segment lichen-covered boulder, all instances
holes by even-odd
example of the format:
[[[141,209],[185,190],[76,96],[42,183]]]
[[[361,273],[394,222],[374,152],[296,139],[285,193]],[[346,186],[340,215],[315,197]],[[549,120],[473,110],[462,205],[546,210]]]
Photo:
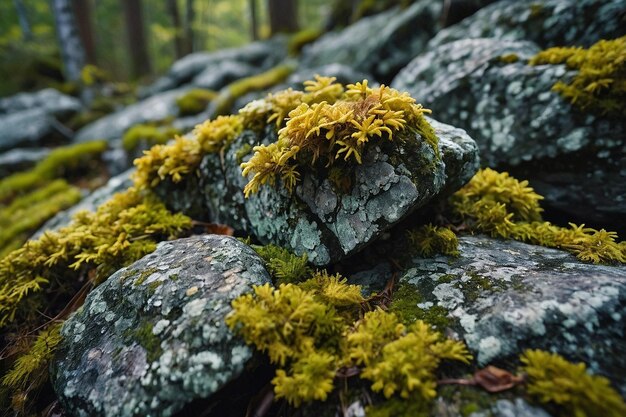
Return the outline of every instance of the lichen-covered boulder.
[[[56,130],[55,128],[59,122],[50,115],[42,108],[33,108],[0,116],[0,151],[23,146],[34,146],[43,144],[48,137],[55,134]]]
[[[231,310],[230,304],[233,299],[270,280],[261,260],[251,248],[230,237],[206,235],[159,244],[155,252],[116,273],[88,295],[83,307],[67,320],[62,329],[63,339],[52,365],[51,378],[60,401],[68,412],[77,416],[170,416],[195,399],[208,397],[241,373],[252,352],[243,341],[233,336],[224,323],[224,318]]]
[[[437,32],[442,3],[429,0],[419,0],[406,9],[395,8],[389,11],[365,18],[342,30],[330,32],[311,44],[304,47],[301,59],[301,66],[305,68],[334,63],[341,63],[372,74],[381,82],[388,82],[394,74],[415,56],[423,51],[429,39]]]
[[[205,157],[200,167],[200,174],[176,188],[185,191],[173,208],[200,211],[203,205],[213,221],[224,223],[255,236],[261,241],[289,248],[299,254],[306,253],[312,263],[320,266],[335,262],[357,252],[399,221],[434,198],[455,191],[472,177],[478,169],[478,151],[475,143],[463,130],[429,119],[439,139],[440,160],[430,146],[420,141],[415,141],[416,148],[375,147],[363,156],[363,165],[357,165],[346,190],[339,191],[328,177],[328,172],[306,172],[292,194],[282,187],[262,187],[258,194],[244,198],[243,190],[248,180],[241,175],[240,164],[249,159],[253,145],[275,141],[276,135],[273,125],[268,127],[262,136],[248,130],[235,140],[223,155],[210,154]],[[167,195],[176,187],[164,187],[159,193]],[[202,188],[205,201],[201,201],[196,187]],[[351,175],[343,174],[346,180]]]
[[[479,236],[459,237],[459,257],[414,258],[399,278],[399,286],[407,285],[416,295],[416,307],[443,316],[449,325],[467,344],[481,366],[516,359],[526,348],[541,349],[558,353],[566,357],[587,363],[592,372],[605,375],[614,381],[622,394],[626,393],[626,383],[617,370],[626,368],[626,349],[624,319],[626,312],[626,268],[583,264],[566,252],[522,243]]]
[[[587,47],[601,39],[612,39],[626,34],[626,27],[623,22],[624,2],[620,0],[500,0],[484,8],[457,24],[442,30],[429,42],[428,49],[432,49],[443,44],[462,39],[491,37],[503,40],[525,40],[534,41],[543,48],[554,46],[573,45]]]
[[[540,51],[532,42],[508,41],[485,38],[463,40],[445,44],[415,58],[394,80],[392,86],[407,91],[432,110],[439,120],[466,129],[479,145],[483,165],[509,171],[517,177],[528,179],[537,192],[545,197],[545,205],[557,213],[565,213],[568,221],[575,221],[618,230],[626,230],[626,182],[623,177],[626,169],[623,158],[626,134],[626,123],[622,120],[581,111],[551,88],[558,81],[568,82],[575,74],[563,65],[529,65],[528,60]]]
[[[18,148],[9,150],[0,154],[0,178],[2,178],[20,170],[25,170],[30,168],[49,154],[51,150],[47,148]]]
[[[49,88],[32,93],[20,93],[13,96],[0,99],[0,114],[7,114],[35,108],[43,109],[48,114],[59,117],[65,117],[73,114],[79,112],[82,108],[81,102],[77,98],[66,95],[55,89]]]

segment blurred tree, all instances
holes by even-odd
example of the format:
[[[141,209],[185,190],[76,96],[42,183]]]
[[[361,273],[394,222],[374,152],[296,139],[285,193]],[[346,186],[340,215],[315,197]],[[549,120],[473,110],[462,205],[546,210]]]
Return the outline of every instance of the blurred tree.
[[[132,77],[136,78],[150,73],[151,68],[144,31],[144,27],[142,13],[141,0],[120,0],[124,11],[130,56]]]
[[[175,32],[174,37],[174,42],[176,58],[179,59],[185,55],[184,51],[182,27],[179,11],[178,7],[177,0],[167,0],[166,3],[168,12],[170,15]]]
[[[96,64],[96,53],[93,33],[91,0],[73,0],[73,9],[77,22],[79,35],[82,41],[85,51],[87,63]]]
[[[71,3],[71,0],[51,0],[51,7],[55,20],[56,28],[64,69],[66,79],[70,81],[76,81],[80,79],[81,71],[85,64],[85,51],[78,33]]]
[[[15,7],[18,17],[20,27],[22,32],[22,36],[24,40],[28,40],[32,39],[32,33],[27,13],[26,9],[23,4],[22,0],[14,0]]]
[[[270,30],[272,35],[283,32],[289,33],[298,31],[299,27],[298,23],[297,4],[297,0],[268,0],[268,6],[270,21]]]
[[[193,24],[195,16],[194,1],[192,0],[185,0],[185,11],[184,40],[184,53],[189,54],[193,52],[194,37],[193,34]]]
[[[250,17],[250,24],[251,36],[252,40],[258,40],[259,38],[258,28],[257,23],[257,9],[256,0],[248,0],[249,9]]]

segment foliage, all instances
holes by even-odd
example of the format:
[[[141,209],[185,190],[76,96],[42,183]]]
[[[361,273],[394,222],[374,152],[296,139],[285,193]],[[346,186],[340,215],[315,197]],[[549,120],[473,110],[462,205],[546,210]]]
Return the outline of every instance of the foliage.
[[[519,181],[509,176],[507,172],[501,173],[487,168],[478,172],[469,183],[452,196],[451,201],[454,212],[461,217],[471,229],[490,234],[494,237],[509,238],[543,246],[565,249],[574,254],[582,261],[597,263],[626,263],[626,242],[617,242],[617,233],[578,226],[570,223],[570,228],[563,228],[542,220],[539,201],[544,198],[536,194],[526,181]]]
[[[125,132],[122,138],[122,143],[125,150],[130,151],[137,149],[141,144],[145,144],[149,147],[158,144],[165,144],[170,139],[180,132],[167,124],[162,126],[147,123],[134,125]]]
[[[241,119],[237,116],[219,116],[214,120],[207,121],[197,126],[194,132],[199,143],[203,151],[207,153],[216,153],[224,151],[230,144],[243,130],[243,125]]]
[[[62,177],[68,177],[82,169],[88,168],[93,160],[106,150],[108,145],[106,141],[92,141],[56,148],[44,159],[37,164],[32,170],[25,172],[17,173],[0,180],[0,201],[6,201],[18,195],[32,190],[37,187],[42,185],[55,178]]]
[[[59,211],[69,208],[81,199],[81,192],[76,188],[69,185],[63,180],[56,180],[28,194],[16,198],[6,207],[0,206],[0,260],[8,253],[22,245],[26,241],[29,232],[34,230]]]
[[[276,279],[278,283],[296,283],[301,281],[311,274],[312,270],[308,265],[308,259],[306,253],[299,257],[295,255],[288,250],[272,244],[263,246],[255,245],[251,246],[264,261],[268,272]]]
[[[115,195],[107,202],[100,206],[95,213],[83,211],[76,214],[69,225],[58,230],[45,232],[39,239],[29,241],[22,247],[12,252],[0,261],[0,328],[11,323],[18,317],[26,318],[46,308],[46,294],[59,295],[58,291],[67,291],[78,282],[78,278],[85,269],[94,270],[90,280],[96,284],[113,272],[153,251],[158,241],[178,236],[191,227],[191,220],[181,214],[172,214],[155,197],[133,188]]]
[[[205,89],[192,89],[176,99],[176,104],[178,107],[181,115],[192,115],[200,113],[205,110],[209,102],[216,98],[217,95],[214,91]]]
[[[582,110],[586,110],[609,116],[620,117],[626,117],[626,52],[626,36],[612,40],[601,40],[587,49],[579,47],[560,47],[550,48],[539,53],[531,59],[530,64],[535,65],[548,64],[552,65],[565,64],[568,69],[578,71],[570,82],[560,81],[554,84],[553,89]]]
[[[550,403],[558,405],[562,416],[587,417],[597,416],[618,417],[626,415],[626,405],[620,395],[611,386],[609,380],[601,376],[590,375],[587,371],[584,363],[572,364],[557,354],[537,350],[528,350],[521,356],[522,370],[527,376],[528,381],[527,390],[529,394],[535,397],[542,403]]]
[[[422,114],[429,112],[408,95],[383,85],[373,89],[369,87],[367,80],[346,86],[347,90],[332,78],[316,76],[315,80],[305,82],[305,94],[294,92],[290,90],[269,97],[265,106],[255,103],[255,109],[269,109],[268,122],[275,121],[279,126],[287,113],[289,119],[279,133],[278,140],[268,145],[261,145],[254,148],[255,153],[249,161],[241,164],[244,176],[252,175],[244,191],[246,196],[258,191],[260,186],[266,184],[274,185],[278,177],[290,191],[299,179],[298,166],[312,166],[319,160],[328,167],[340,158],[349,163],[362,163],[361,156],[366,145],[371,139],[405,140],[407,131],[416,132],[438,152],[437,139],[432,128]],[[244,115],[263,113],[261,111],[243,108]]]
[[[458,256],[458,240],[455,233],[447,227],[434,226],[431,224],[427,224],[416,229],[407,231],[407,237],[412,247],[419,256],[426,257],[430,257],[436,254],[441,254],[453,256]]]
[[[296,406],[312,400],[324,400],[333,389],[334,377],[339,370],[357,367],[361,370],[361,377],[372,382],[371,390],[382,391],[388,399],[394,394],[426,402],[434,397],[436,382],[435,373],[442,359],[467,362],[470,357],[462,343],[447,339],[423,322],[417,321],[407,329],[395,315],[379,309],[369,312],[361,319],[362,310],[366,304],[360,286],[350,285],[339,275],[317,272],[310,279],[298,284],[282,284],[276,289],[267,284],[254,287],[254,294],[245,294],[232,302],[233,310],[226,320],[229,327],[242,336],[248,344],[254,344],[257,349],[267,354],[271,362],[277,365],[276,375],[272,382],[276,396]]]

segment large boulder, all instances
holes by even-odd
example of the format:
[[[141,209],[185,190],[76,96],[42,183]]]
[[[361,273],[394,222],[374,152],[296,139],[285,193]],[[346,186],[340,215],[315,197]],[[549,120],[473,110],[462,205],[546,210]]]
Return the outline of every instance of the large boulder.
[[[479,366],[516,361],[520,353],[529,348],[547,350],[588,364],[591,372],[605,375],[615,382],[622,395],[626,394],[626,383],[618,370],[626,368],[626,330],[623,319],[626,314],[626,267],[601,266],[581,263],[574,256],[563,251],[482,236],[465,236],[459,238],[459,257],[436,256],[432,258],[415,257],[399,276],[399,285],[409,285],[416,295],[416,306],[425,310],[425,314],[435,312],[449,320],[448,326],[464,340],[476,358]]]
[[[365,18],[342,30],[330,32],[311,44],[304,47],[301,59],[301,66],[305,68],[334,63],[349,65],[360,71],[371,73],[381,82],[389,82],[393,76],[415,56],[423,51],[428,41],[438,30],[441,11],[441,2],[434,2],[430,0],[419,0],[406,9],[395,8],[389,11]]]
[[[0,114],[7,114],[35,108],[43,109],[48,114],[59,117],[65,117],[78,112],[82,109],[82,104],[77,98],[66,95],[55,89],[48,88],[32,93],[20,93],[10,97],[0,99]]]
[[[33,166],[48,155],[52,151],[48,148],[18,148],[16,149],[12,149],[0,154],[0,178],[2,178],[20,170],[25,170]]]
[[[252,285],[262,285],[270,280],[261,260],[252,249],[231,237],[206,235],[159,244],[155,252],[116,273],[88,295],[83,307],[67,320],[62,329],[63,338],[51,368],[51,379],[60,401],[68,412],[76,416],[170,416],[195,399],[208,397],[242,372],[253,351],[241,340],[234,337],[224,323],[224,318],[231,310],[230,301],[252,289]]]
[[[47,113],[45,109],[39,108],[33,108],[0,116],[0,151],[6,150],[18,147],[24,147],[35,146],[45,144],[47,138],[51,137],[58,131],[59,123],[55,118]]]
[[[240,164],[251,156],[252,147],[260,143],[269,143],[276,140],[275,128],[269,125],[263,134],[247,131],[237,138],[222,155],[210,154],[203,159],[197,174],[178,184],[162,183],[156,190],[168,203],[173,210],[186,212],[193,216],[227,224],[243,232],[256,236],[260,241],[286,247],[298,254],[306,253],[313,264],[320,266],[335,262],[357,252],[399,221],[435,198],[454,191],[468,181],[478,169],[478,152],[475,142],[462,130],[432,120],[433,126],[439,138],[440,159],[436,157],[433,149],[418,137],[404,146],[391,146],[388,142],[370,148],[363,154],[363,164],[355,166],[353,174],[339,174],[349,178],[346,189],[338,188],[329,177],[328,170],[304,170],[301,180],[291,195],[283,186],[263,186],[258,193],[244,199],[243,190],[248,180],[241,175]]]
[[[429,42],[428,48],[432,49],[445,43],[464,39],[490,37],[502,40],[528,40],[533,41],[543,48],[554,46],[572,45],[589,47],[600,39],[613,39],[626,34],[626,27],[623,20],[625,9],[623,0],[500,0],[484,8],[457,24],[442,30]]]
[[[558,80],[567,82],[576,74],[562,65],[529,66],[526,62],[540,50],[533,42],[507,41],[486,38],[463,40],[445,44],[415,58],[393,81],[393,87],[407,91],[432,110],[439,120],[466,129],[478,144],[483,165],[509,171],[519,178],[528,179],[537,192],[546,197],[545,204],[550,210],[547,217],[560,221],[576,221],[620,231],[626,230],[626,180],[626,161],[623,157],[626,144],[626,123],[622,120],[604,117],[581,111],[551,89]]]

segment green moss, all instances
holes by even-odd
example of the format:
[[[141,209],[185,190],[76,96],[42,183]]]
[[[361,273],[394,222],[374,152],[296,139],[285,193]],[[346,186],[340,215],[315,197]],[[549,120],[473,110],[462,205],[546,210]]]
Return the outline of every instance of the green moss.
[[[163,126],[159,126],[156,124],[139,124],[133,126],[125,132],[122,138],[122,142],[123,146],[127,151],[131,151],[140,148],[138,147],[145,148],[150,147],[156,144],[163,144],[181,132],[168,125]]]
[[[30,191],[56,178],[62,177],[67,178],[74,174],[93,166],[93,160],[97,158],[106,150],[108,145],[106,141],[93,141],[57,148],[50,153],[46,158],[38,163],[32,170],[25,172],[17,173],[0,180],[0,202],[9,200],[16,196]]]
[[[400,320],[406,325],[422,320],[436,328],[442,330],[450,326],[452,322],[447,309],[439,306],[433,306],[429,308],[420,308],[418,305],[424,301],[421,295],[419,287],[413,284],[406,282],[401,282],[393,293],[391,305],[389,307],[389,311],[397,315]]]
[[[298,55],[304,46],[315,41],[324,33],[318,29],[306,29],[292,35],[289,40],[288,45],[288,51],[290,55]]]
[[[587,49],[572,47],[562,47],[550,48],[541,52],[531,59],[530,65],[557,64],[565,64],[568,69],[577,71],[572,80],[567,82],[559,81],[553,86],[553,90],[557,92],[581,110],[618,118],[626,117],[626,36],[612,40],[601,40]]]
[[[146,359],[148,363],[151,363],[159,359],[159,358],[163,352],[161,345],[161,341],[158,336],[154,335],[153,330],[153,323],[146,323],[135,329],[131,329],[127,330],[125,337],[135,341],[145,349],[146,353]]]
[[[154,281],[148,285],[148,289],[150,294],[153,295],[156,291],[163,283],[162,281]]]
[[[77,188],[70,186],[63,180],[56,180],[30,193],[17,197],[7,206],[0,205],[0,259],[23,244],[31,233],[59,211],[69,208],[78,202],[82,197],[81,193]]]
[[[312,273],[312,269],[308,265],[308,259],[306,253],[299,257],[289,251],[289,250],[270,244],[265,246],[253,245],[251,246],[264,261],[267,269],[271,276],[279,283],[295,283],[300,282],[307,278]]]
[[[496,237],[509,238],[543,246],[563,249],[575,254],[581,261],[597,263],[626,263],[626,242],[617,242],[617,233],[570,224],[570,228],[558,227],[542,220],[541,215],[542,209],[539,204],[543,197],[535,193],[526,181],[519,181],[511,177],[506,173],[500,173],[487,168],[478,172],[470,182],[452,196],[451,203],[455,215],[460,217],[469,228]]]
[[[194,115],[200,113],[205,110],[208,104],[217,97],[217,93],[211,90],[203,89],[192,89],[176,99],[176,104],[178,107],[181,115]]]
[[[499,61],[505,64],[508,64],[515,63],[519,61],[519,57],[518,55],[514,53],[509,53],[511,54],[506,54],[499,57]]]
[[[138,277],[135,281],[133,285],[136,287],[139,286],[144,283],[147,278],[154,273],[158,271],[156,268],[149,268],[142,271],[141,272]]]
[[[230,84],[221,91],[215,100],[215,115],[221,115],[230,114],[236,99],[250,92],[267,89],[284,81],[295,69],[290,65],[281,65],[273,68],[260,74],[238,80]]]
[[[425,257],[430,257],[436,254],[441,254],[453,256],[458,256],[458,240],[455,233],[447,227],[434,226],[431,224],[427,224],[415,229],[407,231],[407,236],[413,251],[420,256]]]
[[[419,399],[412,399],[408,401],[405,399],[394,397],[374,405],[370,405],[365,408],[367,417],[429,417],[429,403]]]
[[[626,405],[618,392],[611,387],[609,380],[601,376],[590,375],[586,370],[586,366],[582,363],[572,364],[557,354],[536,350],[527,350],[521,357],[522,366],[521,370],[527,375],[527,392],[541,403],[557,405],[561,416],[594,417],[592,416],[621,417],[626,415]]]

